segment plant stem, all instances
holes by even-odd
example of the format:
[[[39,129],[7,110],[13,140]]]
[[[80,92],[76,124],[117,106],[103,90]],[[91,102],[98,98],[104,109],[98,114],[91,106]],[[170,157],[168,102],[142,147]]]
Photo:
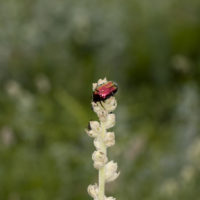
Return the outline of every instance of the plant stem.
[[[99,196],[98,194],[99,198],[98,200],[104,200],[105,192],[105,165],[100,169],[99,170]],[[104,139],[106,131],[104,124],[105,123],[101,123],[102,127],[102,132],[100,136],[101,142],[101,150],[106,156],[107,152],[106,147],[104,143]]]

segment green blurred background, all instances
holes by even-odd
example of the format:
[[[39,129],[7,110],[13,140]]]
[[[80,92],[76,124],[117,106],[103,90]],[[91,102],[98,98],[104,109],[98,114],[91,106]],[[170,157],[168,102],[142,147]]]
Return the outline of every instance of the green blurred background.
[[[113,159],[118,162],[121,175],[115,182],[109,184],[107,188],[107,194],[115,196],[119,200],[200,200],[200,189],[200,114],[200,0],[125,0],[96,1],[82,0],[0,0],[0,200],[82,200],[91,199],[88,195],[86,189],[88,185],[97,181],[97,172],[92,165],[91,155],[94,149],[91,139],[83,132],[89,120],[97,118],[91,109],[92,82],[105,77],[118,83],[119,91],[117,95],[118,107],[116,111],[117,123],[114,129],[116,136],[116,145],[109,150],[109,158]]]

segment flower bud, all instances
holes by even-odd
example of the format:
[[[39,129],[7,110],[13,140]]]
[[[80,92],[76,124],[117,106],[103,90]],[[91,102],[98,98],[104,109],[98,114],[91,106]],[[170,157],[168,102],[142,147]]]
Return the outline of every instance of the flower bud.
[[[92,159],[94,162],[94,168],[99,169],[105,165],[108,159],[107,158],[107,157],[104,152],[103,152],[99,150],[98,151],[94,151],[94,153],[92,155]]]
[[[112,128],[115,124],[115,114],[111,113],[113,114],[108,114],[107,117],[105,124],[105,128],[107,129]]]
[[[92,86],[93,92],[95,90],[98,84],[97,83],[93,83]]]
[[[87,129],[85,130],[87,134],[91,137],[97,137],[98,135],[101,131],[101,127],[99,122],[95,121],[90,121],[88,125],[88,131]]]
[[[87,190],[89,195],[95,199],[96,198],[98,198],[98,188],[97,184],[93,185],[89,185]]]
[[[94,103],[96,102],[92,102],[92,106],[93,110],[97,115],[100,121],[104,122],[105,121],[106,121],[108,113],[104,108],[105,107],[101,107],[103,106],[98,102]]]
[[[117,163],[115,163],[112,161],[111,161],[107,163],[105,167],[106,169],[106,182],[110,182],[113,181],[119,176],[120,172],[117,172],[117,166],[118,168]]]
[[[103,109],[99,102],[93,102],[91,103],[92,105],[93,111],[97,113],[101,111]]]
[[[97,133],[92,130],[85,129],[85,131],[88,135],[89,136],[94,138],[97,137]]]
[[[113,146],[115,143],[115,136],[114,132],[107,132],[105,135],[104,141],[106,146],[109,147]]]
[[[106,77],[103,79],[99,79],[97,83],[99,85],[106,83],[107,81]]]
[[[101,122],[106,122],[107,120],[108,112],[107,111],[102,109],[101,111],[97,113],[98,117]]]
[[[100,125],[98,121],[90,121],[88,127],[88,129],[92,130],[96,132],[100,132],[101,130],[101,129]]]
[[[111,112],[115,110],[117,106],[117,103],[115,97],[113,97],[113,96],[109,98],[104,101],[104,103],[102,100],[102,105],[107,112]]]
[[[98,151],[99,150],[101,149],[101,140],[100,142],[99,138],[95,138],[94,141],[94,145]]]

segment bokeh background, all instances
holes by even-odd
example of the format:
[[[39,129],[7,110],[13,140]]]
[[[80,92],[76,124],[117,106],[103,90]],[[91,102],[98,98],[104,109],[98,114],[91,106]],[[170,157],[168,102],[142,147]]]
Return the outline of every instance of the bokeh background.
[[[118,162],[121,174],[117,181],[109,184],[106,193],[122,200],[199,200],[200,192],[200,106],[200,0],[194,0],[150,0],[112,0],[108,1],[72,0],[0,0],[0,200],[81,200],[90,199],[86,191],[88,185],[97,181],[97,172],[92,165],[91,155],[94,149],[91,138],[86,135],[84,130],[89,120],[97,119],[91,108],[92,83],[105,77],[118,83],[119,91],[117,95],[118,107],[116,112],[117,118],[117,123],[114,129],[116,133],[116,145],[109,150],[109,157]]]

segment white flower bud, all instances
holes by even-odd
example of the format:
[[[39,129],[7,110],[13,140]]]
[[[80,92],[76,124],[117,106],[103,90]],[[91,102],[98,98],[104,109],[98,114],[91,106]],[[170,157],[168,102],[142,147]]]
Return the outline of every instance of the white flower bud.
[[[98,136],[98,134],[92,130],[85,129],[85,131],[88,135],[89,136],[94,138]]]
[[[95,138],[94,141],[94,145],[98,151],[99,150],[100,150],[102,145],[101,144],[101,140],[100,142],[99,138]]]
[[[99,104],[98,106],[98,102],[93,102],[92,100],[92,104],[91,102],[92,106],[94,112],[98,112],[100,109]]]
[[[97,113],[97,114],[103,110],[104,110],[100,103],[98,102],[93,102],[91,103],[92,105],[93,111]]]
[[[105,135],[104,141],[106,146],[109,147],[113,146],[115,143],[115,136],[114,132],[107,132]]]
[[[100,123],[97,121],[90,121],[89,124],[89,129],[90,129],[98,133],[101,131]]]
[[[113,96],[109,98],[104,101],[102,101],[102,105],[107,112],[111,112],[115,110],[117,106],[117,102],[115,98],[115,96],[114,98]]]
[[[101,127],[99,122],[95,121],[90,121],[88,125],[88,131],[87,129],[85,130],[87,134],[91,137],[97,137],[98,135],[101,131]]]
[[[99,79],[97,83],[99,85],[106,83],[107,81],[106,77],[103,79]]]
[[[108,112],[107,110],[104,106],[104,102],[103,101],[100,103],[98,102],[94,103],[96,102],[92,102],[92,107],[94,111],[97,115],[100,121],[103,122],[107,121],[108,114],[112,108],[109,108],[109,106],[107,106],[108,108]],[[101,104],[102,102],[102,106]]]
[[[108,129],[114,126],[115,124],[115,114],[108,114],[107,117],[107,119],[105,123],[105,128]]]
[[[102,122],[106,122],[107,120],[108,112],[106,110],[102,110],[98,113],[97,114],[98,116],[100,121]]]
[[[94,153],[92,155],[92,159],[94,162],[94,168],[99,169],[105,165],[108,159],[107,158],[107,157],[104,152],[103,152],[99,150],[98,151],[94,151]]]
[[[117,166],[118,168],[117,163],[115,163],[112,161],[111,161],[107,163],[105,167],[106,169],[106,182],[110,182],[113,181],[119,176],[120,172],[117,172]]]
[[[92,85],[93,91],[96,89],[97,85],[97,83],[93,83]]]
[[[100,121],[106,121],[107,116],[108,112],[104,109],[100,103],[98,102],[94,103],[96,102],[92,102],[92,106],[93,110],[97,115],[99,117]]]
[[[106,108],[102,107],[102,105],[98,102],[94,103],[96,102],[92,102],[92,106],[94,111],[97,115],[99,119],[99,120],[103,122],[107,120],[107,118],[108,112],[104,109]]]
[[[89,195],[95,199],[96,198],[98,198],[98,188],[97,184],[93,185],[89,185],[87,190]]]

